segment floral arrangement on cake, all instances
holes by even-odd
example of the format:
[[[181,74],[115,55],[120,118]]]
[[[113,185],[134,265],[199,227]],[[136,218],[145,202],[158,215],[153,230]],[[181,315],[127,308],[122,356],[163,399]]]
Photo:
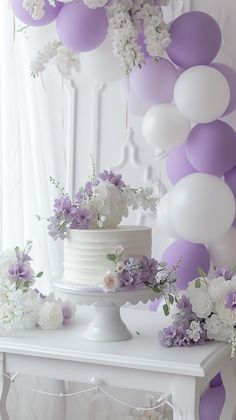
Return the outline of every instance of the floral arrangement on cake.
[[[236,341],[236,272],[223,267],[215,270],[215,277],[211,279],[199,268],[200,277],[190,282],[185,292],[178,301],[174,310],[173,317],[173,324],[163,330],[160,334],[160,338],[163,345],[168,347],[177,346],[189,346],[198,344],[202,344],[209,340],[226,341],[230,342],[232,351],[231,357],[235,357]]]
[[[156,293],[163,296],[165,300],[165,304],[163,306],[164,315],[168,315],[170,310],[171,305],[178,301],[174,284],[176,280],[176,272],[178,265],[174,266],[170,271],[165,262],[159,262],[153,258],[149,258],[145,256],[141,257],[131,257],[125,260],[123,256],[124,248],[120,245],[113,249],[112,253],[107,255],[107,260],[114,262],[114,270],[106,273],[103,282],[103,288],[105,292],[114,291],[118,289],[134,290],[140,287],[146,286],[152,289]]]
[[[107,35],[111,39],[114,54],[118,59],[125,74],[129,74],[135,65],[140,67],[145,64],[146,57],[150,56],[154,61],[158,61],[164,54],[171,41],[169,27],[164,21],[162,7],[169,5],[169,0],[88,0],[74,1],[72,7],[67,0],[65,5],[61,4],[54,0],[14,0],[13,12],[27,25],[33,26],[47,23],[52,20],[57,18],[57,30],[58,38],[44,46],[37,54],[31,66],[32,75],[37,75],[44,70],[47,63],[54,60],[64,75],[68,76],[73,68],[78,71],[78,52],[90,51],[100,46]],[[95,35],[91,36],[92,41],[88,40],[89,34],[77,28],[70,37],[69,43],[64,31],[68,32],[75,24],[72,16],[78,14],[80,19],[87,22],[88,26],[92,27]],[[62,55],[65,59],[66,66],[63,65]]]
[[[0,334],[4,335],[17,333],[21,330],[31,329],[37,326],[43,329],[56,329],[62,326],[62,324],[69,324],[73,320],[75,312],[75,306],[69,301],[62,302],[60,299],[55,299],[53,292],[47,296],[41,294],[37,289],[33,288],[34,283],[36,278],[42,277],[43,272],[35,274],[31,266],[31,260],[30,253],[32,244],[28,241],[25,249],[22,250],[17,246],[14,251],[3,252],[0,256]]]
[[[154,196],[152,188],[132,188],[124,183],[122,176],[106,170],[97,175],[94,169],[92,178],[84,187],[80,188],[75,197],[75,201],[73,201],[53,178],[50,179],[53,184],[59,192],[59,197],[55,199],[53,209],[53,216],[49,217],[48,233],[56,240],[58,238],[64,239],[66,237],[68,228],[74,229],[109,228],[118,226],[124,217],[128,217],[129,208],[136,209],[140,207],[145,210],[149,209],[154,212],[157,204],[157,197]]]

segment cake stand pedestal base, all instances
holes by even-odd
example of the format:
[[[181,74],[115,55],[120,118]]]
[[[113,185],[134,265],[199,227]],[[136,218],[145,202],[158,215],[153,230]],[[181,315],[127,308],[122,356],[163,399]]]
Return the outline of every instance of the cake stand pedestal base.
[[[136,304],[140,302],[146,303],[150,300],[154,300],[159,295],[147,287],[130,291],[122,289],[105,293],[102,288],[94,289],[90,289],[78,287],[76,284],[67,282],[54,282],[54,288],[58,297],[70,299],[74,303],[80,305],[92,305],[95,309],[94,315],[92,320],[83,334],[84,338],[95,341],[112,342],[116,342],[129,340],[133,337],[121,318],[120,313],[120,307],[127,303]]]
[[[95,311],[94,317],[86,330],[83,335],[84,338],[95,341],[103,341],[107,342],[124,341],[131,339],[132,335],[122,320],[120,314],[120,307],[113,303],[109,305],[103,306],[97,303],[94,305]]]

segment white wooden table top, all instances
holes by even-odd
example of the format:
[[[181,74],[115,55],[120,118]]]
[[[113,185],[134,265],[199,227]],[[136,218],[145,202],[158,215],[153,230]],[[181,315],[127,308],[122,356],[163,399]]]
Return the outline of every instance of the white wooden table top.
[[[140,310],[126,309],[122,308],[122,317],[130,330],[133,334],[133,339],[128,341],[111,343],[97,342],[88,341],[82,337],[82,333],[89,320],[92,308],[78,308],[78,318],[75,324],[56,330],[47,331],[38,329],[22,332],[18,337],[0,337],[0,352],[58,359],[122,367],[127,367],[137,369],[174,374],[182,374],[198,377],[203,377],[213,365],[222,365],[223,360],[230,357],[230,348],[229,344],[216,342],[190,348],[166,348],[161,346],[157,335],[163,324],[162,319],[158,317],[158,313]]]

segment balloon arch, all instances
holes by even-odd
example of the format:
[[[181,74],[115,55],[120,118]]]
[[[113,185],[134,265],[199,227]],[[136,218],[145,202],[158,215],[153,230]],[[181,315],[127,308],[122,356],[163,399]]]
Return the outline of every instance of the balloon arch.
[[[160,228],[175,240],[165,251],[163,256],[169,264],[174,264],[182,256],[184,269],[180,269],[179,274],[180,279],[179,286],[183,289],[197,274],[196,270],[199,265],[208,273],[211,261],[215,266],[226,265],[230,268],[235,267],[236,229],[235,204],[236,190],[236,137],[234,129],[221,119],[236,109],[236,72],[225,64],[213,62],[219,52],[222,40],[221,31],[217,22],[208,14],[196,10],[177,17],[161,36],[170,36],[164,57],[154,61],[148,49],[147,40],[148,32],[144,30],[147,22],[144,17],[142,29],[137,35],[139,49],[146,64],[133,66],[128,74],[130,111],[143,116],[143,138],[154,147],[167,152],[167,174],[172,184],[171,190],[161,200],[158,218]],[[14,14],[27,25],[34,26],[45,25],[56,19],[57,34],[60,42],[68,48],[81,52],[80,59],[87,74],[96,80],[110,82],[124,77],[119,61],[112,51],[112,44],[107,35],[107,19],[105,5],[113,2],[106,0],[82,0],[66,1],[37,0],[45,5],[43,10],[39,8],[34,19],[24,4],[37,4],[36,0],[11,0]],[[145,0],[157,13],[157,6],[168,2]],[[123,0],[116,0],[117,5]]]

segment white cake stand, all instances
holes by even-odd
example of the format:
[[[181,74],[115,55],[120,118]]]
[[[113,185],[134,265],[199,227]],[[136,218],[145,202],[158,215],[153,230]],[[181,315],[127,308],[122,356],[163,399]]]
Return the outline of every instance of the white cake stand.
[[[90,289],[81,288],[72,283],[57,281],[54,285],[55,292],[61,297],[67,297],[74,303],[80,305],[93,305],[95,309],[95,313],[93,318],[88,327],[84,332],[83,337],[90,340],[97,341],[111,342],[128,340],[132,338],[132,334],[122,320],[120,314],[120,307],[126,303],[136,304],[140,302],[146,303],[150,300],[154,301],[159,295],[147,287],[131,291],[123,290],[112,291],[105,293],[102,288]]]

